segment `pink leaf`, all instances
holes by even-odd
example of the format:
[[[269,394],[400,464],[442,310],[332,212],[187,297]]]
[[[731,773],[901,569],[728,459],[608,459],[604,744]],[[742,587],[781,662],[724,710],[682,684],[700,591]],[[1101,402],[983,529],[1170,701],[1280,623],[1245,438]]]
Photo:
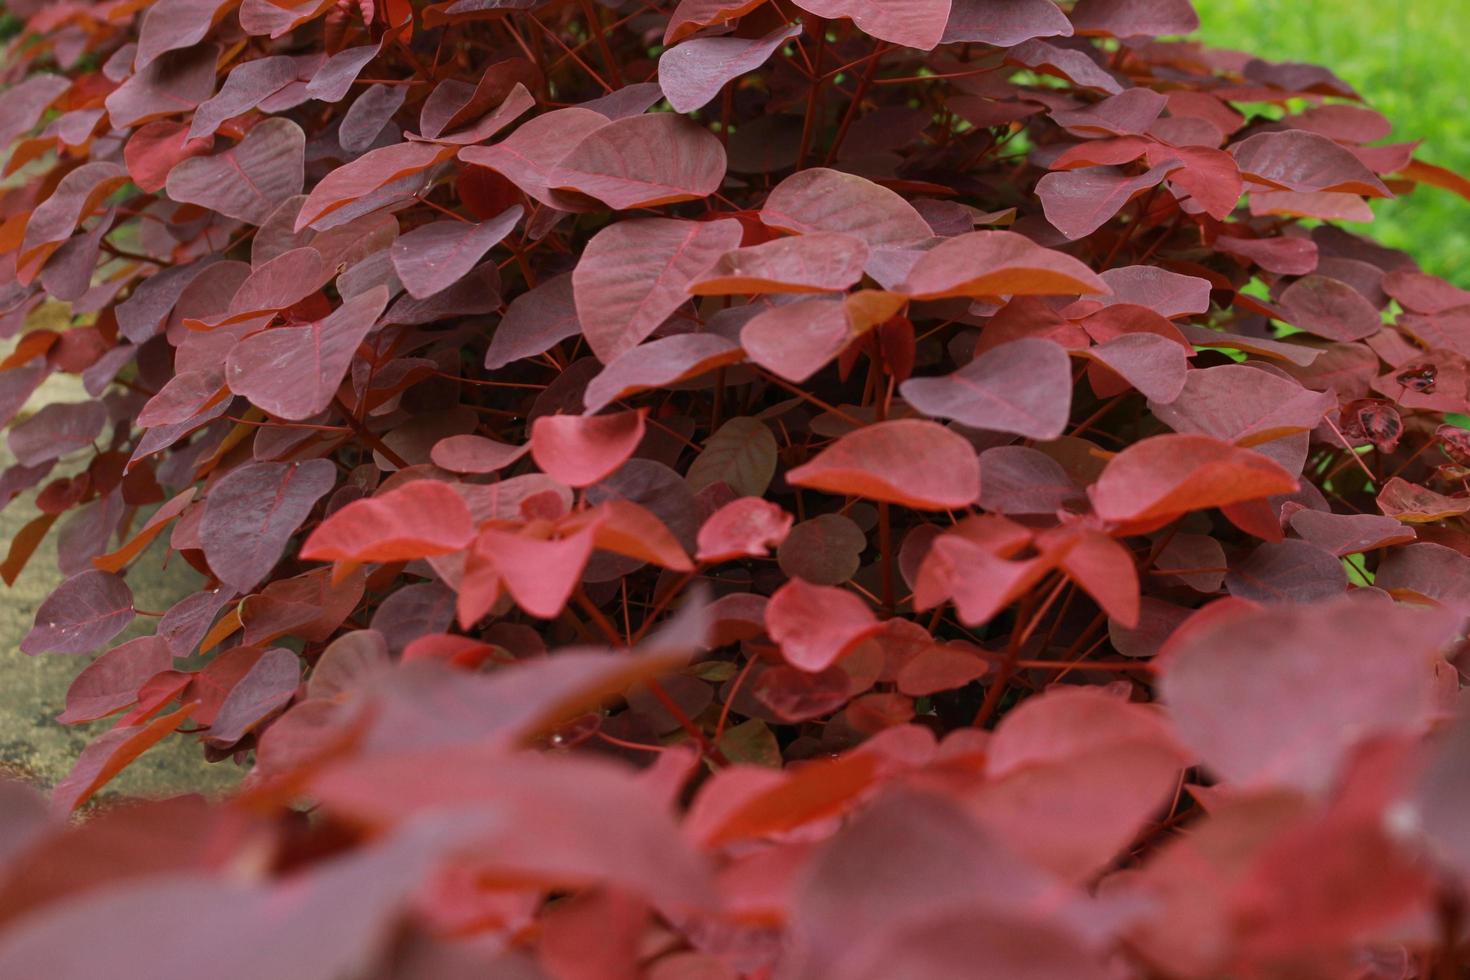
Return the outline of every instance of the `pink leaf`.
[[[647,408],[610,415],[594,416],[557,415],[540,417],[533,422],[530,444],[532,456],[539,467],[555,480],[568,486],[583,487],[599,482],[621,466],[632,454],[644,437]]]

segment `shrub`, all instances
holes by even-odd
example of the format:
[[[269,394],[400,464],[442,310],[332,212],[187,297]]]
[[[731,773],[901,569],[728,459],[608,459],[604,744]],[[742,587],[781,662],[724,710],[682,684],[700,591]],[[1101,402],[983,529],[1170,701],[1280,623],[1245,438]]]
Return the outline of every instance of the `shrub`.
[[[1462,818],[1470,722],[1452,723],[1470,547],[1461,517],[1470,509],[1470,295],[1334,224],[1420,182],[1466,191],[1463,179],[1422,161],[1330,70],[1244,58],[1175,39],[1197,25],[1187,0],[630,0],[20,2],[13,3],[0,143],[13,143],[3,201],[4,333],[18,334],[47,299],[71,304],[66,328],[25,331],[0,376],[7,418],[52,371],[81,375],[92,401],[48,405],[12,424],[4,498],[37,486],[41,515],[10,546],[12,579],[55,523],[65,581],[39,611],[26,653],[100,655],[75,678],[61,722],[116,718],[46,802],[6,785],[0,976],[797,977],[1410,976],[1457,969],[1470,847]],[[61,822],[141,752],[176,733],[251,769],[238,794],[110,807],[78,826]],[[126,577],[165,543],[208,580],[141,637],[110,647],[137,614]]]

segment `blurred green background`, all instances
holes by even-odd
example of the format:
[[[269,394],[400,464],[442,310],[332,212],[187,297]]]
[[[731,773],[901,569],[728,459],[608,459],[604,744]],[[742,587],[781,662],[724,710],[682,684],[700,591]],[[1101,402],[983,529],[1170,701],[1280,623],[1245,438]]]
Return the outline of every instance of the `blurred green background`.
[[[1470,53],[1470,0],[1194,0],[1202,22],[1199,38],[1211,46],[1244,50],[1273,61],[1303,61],[1327,66],[1356,89],[1394,124],[1393,142],[1424,140],[1416,156],[1470,177],[1470,86],[1466,85]],[[1425,269],[1470,288],[1470,202],[1446,190],[1426,186],[1399,200],[1373,203],[1377,218],[1372,224],[1351,227],[1413,254]]]

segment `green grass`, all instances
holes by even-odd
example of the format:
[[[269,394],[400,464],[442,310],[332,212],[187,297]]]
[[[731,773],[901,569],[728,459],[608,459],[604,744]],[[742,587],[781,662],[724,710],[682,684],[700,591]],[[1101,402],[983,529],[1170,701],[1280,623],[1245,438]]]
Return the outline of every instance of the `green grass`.
[[[1470,172],[1470,0],[1193,0],[1203,22],[1199,37],[1211,46],[1244,50],[1273,61],[1303,61],[1327,66],[1355,88],[1394,124],[1393,141],[1423,140],[1417,156],[1466,175]],[[1371,224],[1352,227],[1413,254],[1425,269],[1470,288],[1470,202],[1449,192],[1426,186],[1401,199],[1373,204],[1378,218]]]

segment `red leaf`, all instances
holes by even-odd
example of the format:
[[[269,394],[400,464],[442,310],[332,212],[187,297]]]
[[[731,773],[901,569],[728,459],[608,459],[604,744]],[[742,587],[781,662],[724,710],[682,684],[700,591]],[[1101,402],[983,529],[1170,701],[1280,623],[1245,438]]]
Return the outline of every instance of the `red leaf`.
[[[1290,323],[1310,333],[1335,341],[1348,342],[1363,339],[1379,331],[1383,325],[1381,314],[1362,294],[1344,282],[1321,275],[1309,275],[1295,281],[1282,292],[1280,299]]]
[[[845,290],[861,279],[869,251],[864,241],[851,235],[832,232],[815,232],[808,234],[781,238],[726,253],[696,281],[690,284],[689,291],[694,295],[833,292]]]
[[[301,673],[300,660],[296,654],[284,648],[274,648],[264,652],[230,690],[210,723],[207,740],[221,746],[233,745],[269,715],[289,702],[296,692]]]
[[[219,92],[199,106],[195,111],[188,135],[193,140],[212,135],[231,119],[240,116],[262,105],[275,102],[278,94],[294,84],[308,81],[323,64],[326,58],[317,52],[298,56],[272,55],[241,63],[231,70]]]
[[[435,480],[416,480],[404,484],[380,496],[351,502],[324,520],[302,545],[301,554],[304,559],[357,562],[408,560],[455,552],[474,541],[474,524],[463,498],[448,485]]]
[[[114,129],[121,129],[192,109],[210,97],[214,90],[216,67],[221,51],[219,44],[200,44],[180,50],[167,52],[133,73],[104,100]]]
[[[1080,0],[1072,14],[1072,22],[1080,33],[1089,34],[1095,33],[1108,34],[1120,38],[1191,34],[1199,28],[1199,20],[1189,0]]]
[[[316,184],[303,204],[294,226],[296,232],[318,224],[330,214],[396,181],[422,172],[454,155],[456,149],[431,143],[405,142],[373,150],[351,162],[334,170]]]
[[[878,758],[875,754],[849,753],[837,759],[815,762],[798,770],[783,773],[779,781],[750,797],[728,813],[704,835],[705,845],[715,847],[743,839],[765,836],[786,831],[845,809],[878,776]]]
[[[1135,197],[1162,182],[1169,174],[1183,166],[1178,159],[1160,162],[1143,174],[1131,176],[1110,167],[1088,168],[1044,175],[1037,184],[1036,193],[1041,201],[1048,221],[1070,240],[1083,238],[1100,228]]]
[[[1209,437],[1190,435],[1161,435],[1140,441],[1110,460],[1097,482],[1088,490],[1095,510],[1102,519],[1119,522],[1160,524],[1185,513],[1295,491],[1298,483],[1291,475],[1269,459],[1254,451],[1237,448]]]
[[[805,381],[839,355],[854,338],[845,304],[835,299],[810,299],[779,305],[758,314],[747,322],[740,332],[741,346],[752,361],[783,378],[797,383]]]
[[[1280,132],[1258,133],[1230,147],[1242,174],[1275,189],[1298,192],[1343,192],[1374,197],[1392,196],[1380,179],[1370,171],[1346,148],[1326,137],[1300,130],[1287,130]]]
[[[999,47],[1010,47],[1033,38],[1071,35],[1074,29],[1066,16],[1051,0],[952,0],[950,15],[942,39],[944,43],[979,42]]]
[[[77,675],[66,693],[66,710],[56,719],[65,724],[93,721],[136,703],[140,689],[150,678],[173,667],[173,658],[166,644],[156,637],[148,636],[135,639],[106,651]]]
[[[512,446],[473,434],[466,434],[446,437],[437,442],[431,451],[431,459],[436,466],[454,473],[475,474],[484,474],[497,472],[524,456],[530,449],[530,445]]]
[[[1334,554],[1306,541],[1289,539],[1278,541],[1268,541],[1260,545],[1244,560],[1233,563],[1224,583],[1232,595],[1264,604],[1277,603],[1310,603],[1333,597],[1345,591],[1348,583],[1347,572]]]
[[[1210,306],[1210,285],[1208,281],[1195,276],[1184,275],[1153,266],[1127,266],[1106,270],[1100,277],[1112,294],[1098,300],[1106,305],[1127,304],[1147,307],[1167,319],[1207,312]]]
[[[1470,512],[1470,497],[1449,497],[1396,476],[1388,479],[1383,485],[1377,497],[1378,506],[1384,514],[1397,520],[1413,524],[1428,524],[1454,517]]]
[[[1199,373],[1188,371],[1189,350],[1175,341],[1149,333],[1122,334],[1082,352],[1085,356],[1115,373],[1152,402],[1166,405],[1174,402],[1185,388],[1189,376]]]
[[[927,646],[898,670],[896,681],[899,691],[911,697],[921,697],[961,688],[989,673],[992,664],[960,644],[936,645]]]
[[[555,758],[536,753],[508,754],[475,746],[372,757],[335,766],[313,780],[311,792],[328,810],[373,826],[390,826],[435,809],[504,813],[507,819],[494,821],[470,863],[488,878],[531,883],[544,888],[577,887],[600,880],[677,908],[698,907],[708,903],[708,870],[681,837],[669,813],[624,767],[586,756]],[[596,808],[583,805],[590,795],[600,802]]]
[[[551,191],[552,177],[559,163],[588,136],[610,123],[608,118],[592,110],[572,107],[538,115],[520,126],[505,140],[489,147],[471,146],[459,150],[459,158],[466,163],[489,168],[503,175],[529,196],[544,204],[569,210],[582,209],[566,199],[571,196]]]
[[[690,333],[675,335],[644,343],[625,352],[616,358],[588,383],[583,399],[585,412],[598,413],[608,405],[644,391],[663,389],[744,359],[738,345],[714,333]]]
[[[875,633],[882,627],[867,604],[853,593],[840,588],[812,585],[794,578],[775,592],[766,607],[765,620],[768,634],[781,646],[782,654],[792,666],[813,673],[825,670],[864,639]]]
[[[781,182],[771,191],[760,214],[760,221],[769,227],[799,234],[827,231],[843,233],[862,239],[873,249],[911,245],[932,238],[932,231],[916,210],[898,194],[862,177],[824,168],[815,167],[799,171]]]
[[[144,192],[155,193],[164,189],[168,175],[176,165],[188,158],[207,154],[213,146],[213,139],[188,139],[187,134],[188,127],[181,123],[159,121],[147,124],[134,131],[124,148],[124,158],[130,176],[135,184]]]
[[[1415,531],[1395,518],[1368,514],[1356,514],[1348,515],[1304,509],[1291,514],[1290,525],[1302,538],[1339,557],[1415,541]]]
[[[848,17],[864,33],[894,44],[927,51],[936,47],[944,33],[950,14],[950,0],[826,0],[800,0],[797,5],[808,12],[824,18]]]
[[[851,684],[848,673],[839,666],[834,666],[818,673],[811,673],[786,665],[779,665],[761,671],[754,684],[753,693],[759,702],[769,708],[781,720],[794,723],[805,721],[827,715],[841,708],[849,700]]]
[[[485,367],[492,370],[504,367],[512,362],[542,353],[561,341],[582,332],[574,301],[572,275],[568,273],[551,278],[515,298],[494,331],[485,361]]]
[[[30,284],[50,256],[68,240],[84,219],[103,206],[104,200],[127,181],[128,173],[116,163],[94,162],[84,164],[66,173],[44,201],[37,205],[26,222],[24,234],[16,260],[18,270],[15,277],[23,284]]]
[[[176,729],[195,710],[196,704],[189,704],[174,713],[160,717],[148,723],[113,729],[91,742],[82,752],[71,771],[52,791],[53,805],[65,812],[75,810],[133,761]]]
[[[491,528],[482,531],[476,540],[466,565],[465,578],[460,590],[458,613],[461,626],[467,628],[484,615],[498,597],[502,585],[519,606],[531,615],[544,619],[553,619],[560,615],[580,579],[593,550],[597,528],[595,522],[560,540],[548,540]]]
[[[876,423],[845,435],[807,463],[788,472],[787,479],[791,485],[888,502],[924,511],[968,507],[979,495],[979,461],[972,447],[961,437],[934,422],[922,420],[900,420]]]
[[[1314,429],[1337,401],[1332,394],[1309,391],[1298,383],[1263,368],[1244,364],[1228,364],[1189,372],[1181,393],[1167,405],[1151,405],[1158,418],[1177,431],[1205,434],[1246,447],[1261,447],[1261,451],[1279,460],[1285,458],[1275,440]]]

